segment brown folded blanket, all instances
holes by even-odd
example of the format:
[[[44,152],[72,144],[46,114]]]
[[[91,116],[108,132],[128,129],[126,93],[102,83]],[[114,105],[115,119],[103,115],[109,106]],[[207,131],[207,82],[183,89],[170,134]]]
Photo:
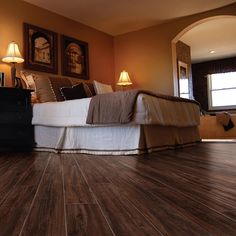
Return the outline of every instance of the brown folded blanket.
[[[218,121],[223,127],[225,131],[227,131],[234,127],[234,123],[232,122],[230,114],[227,112],[220,112],[222,113],[217,113],[216,116],[217,123]]]
[[[176,97],[160,94],[153,93],[149,91],[141,90],[128,90],[128,91],[103,94],[97,95],[92,98],[90,104],[86,124],[122,124],[131,122],[134,114],[134,110],[137,98],[140,93],[151,95],[156,97],[168,100],[179,102],[190,102],[199,105],[196,101],[182,98]]]

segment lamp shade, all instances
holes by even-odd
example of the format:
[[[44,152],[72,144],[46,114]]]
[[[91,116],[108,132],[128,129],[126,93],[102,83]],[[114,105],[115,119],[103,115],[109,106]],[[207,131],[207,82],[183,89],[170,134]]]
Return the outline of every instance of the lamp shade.
[[[8,45],[7,54],[3,59],[2,57],[2,61],[8,63],[20,63],[24,62],[24,60],[20,52],[17,44],[14,41],[12,42]]]
[[[117,83],[117,85],[122,85],[123,86],[127,85],[131,85],[132,83],[129,77],[128,72],[127,72],[124,70],[123,70],[120,75],[119,79]]]

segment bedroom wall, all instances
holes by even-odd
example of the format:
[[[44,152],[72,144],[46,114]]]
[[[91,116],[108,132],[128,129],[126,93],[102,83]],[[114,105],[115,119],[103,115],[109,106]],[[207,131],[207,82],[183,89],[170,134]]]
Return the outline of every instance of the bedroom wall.
[[[63,34],[85,41],[89,43],[89,66],[90,80],[98,80],[105,83],[109,83],[114,85],[117,81],[121,70],[126,69],[129,73],[131,79],[134,84],[133,87],[138,87],[168,94],[174,94],[173,78],[171,42],[176,35],[191,24],[207,17],[221,15],[236,15],[236,3],[226,7],[200,14],[180,18],[169,22],[126,34],[114,37],[69,19],[29,4],[20,0],[1,0],[0,15],[0,59],[6,54],[7,45],[14,39],[18,44],[23,54],[23,40],[22,23],[26,22]],[[5,72],[8,79],[6,84],[10,86],[10,65],[0,62],[0,71]],[[59,74],[61,74],[60,53],[60,44],[58,50],[58,56]],[[16,66],[18,70],[22,67],[22,63]]]
[[[141,30],[125,34],[115,37],[114,43],[115,53],[115,79],[118,80],[119,74],[122,69],[126,69],[129,72],[131,80],[134,82],[134,86],[137,87],[171,95],[174,94],[173,72],[172,63],[172,47],[171,42],[180,32],[190,25],[198,21],[208,17],[223,15],[236,15],[236,3],[225,7],[199,14],[180,18],[158,25]]]
[[[113,37],[109,35],[69,19],[19,0],[1,0],[0,13],[0,71],[5,73],[7,80],[7,85],[11,86],[10,73],[10,65],[2,62],[1,60],[6,53],[7,47],[10,42],[14,40],[18,43],[20,50],[23,55],[23,22],[29,23],[58,33],[73,37],[80,40],[88,42],[89,46],[89,75],[90,80],[97,80],[106,83],[112,83],[114,80],[114,60]],[[58,73],[61,74],[60,51],[60,41],[59,39],[58,56],[59,69]],[[23,64],[17,64],[17,70],[22,69]]]

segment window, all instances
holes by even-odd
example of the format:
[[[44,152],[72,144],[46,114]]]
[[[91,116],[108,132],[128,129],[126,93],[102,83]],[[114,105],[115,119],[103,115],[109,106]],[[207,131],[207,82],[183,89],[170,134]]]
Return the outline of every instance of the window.
[[[189,83],[188,79],[179,79],[179,85],[180,93],[180,97],[185,98],[190,98],[189,89],[189,85],[188,81]]]
[[[188,71],[188,65],[185,63],[181,61],[178,61],[178,68],[179,84],[179,96],[185,98],[190,98],[189,84]]]
[[[208,76],[208,94],[209,110],[231,109],[236,109],[236,72],[230,72],[228,73],[224,73],[212,74]]]

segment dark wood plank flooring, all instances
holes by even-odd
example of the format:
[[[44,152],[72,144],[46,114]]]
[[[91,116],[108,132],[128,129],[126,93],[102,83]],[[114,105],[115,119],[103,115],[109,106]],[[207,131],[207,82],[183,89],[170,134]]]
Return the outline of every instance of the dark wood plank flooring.
[[[25,235],[23,236],[48,235],[56,236],[77,235],[101,236],[112,235],[157,235],[190,236],[198,235],[227,236],[236,236],[236,143],[201,143],[194,146],[182,149],[163,151],[141,156],[97,156],[77,154],[58,154],[42,152],[26,153],[0,153],[0,236]]]

